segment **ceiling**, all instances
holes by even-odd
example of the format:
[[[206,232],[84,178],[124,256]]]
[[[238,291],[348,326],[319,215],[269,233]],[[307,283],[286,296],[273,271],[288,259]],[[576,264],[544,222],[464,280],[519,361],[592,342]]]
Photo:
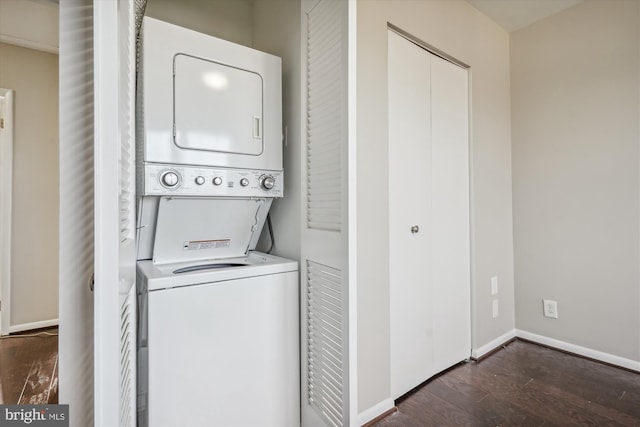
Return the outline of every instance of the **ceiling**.
[[[552,15],[577,4],[584,0],[467,0],[471,5],[500,25],[509,32],[523,28],[537,21]]]

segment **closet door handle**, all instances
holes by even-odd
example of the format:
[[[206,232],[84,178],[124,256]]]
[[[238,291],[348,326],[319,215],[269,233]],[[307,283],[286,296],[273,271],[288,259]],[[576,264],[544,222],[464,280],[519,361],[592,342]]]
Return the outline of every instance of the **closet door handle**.
[[[410,230],[412,234],[417,234],[419,231],[419,226],[417,225],[413,225]]]

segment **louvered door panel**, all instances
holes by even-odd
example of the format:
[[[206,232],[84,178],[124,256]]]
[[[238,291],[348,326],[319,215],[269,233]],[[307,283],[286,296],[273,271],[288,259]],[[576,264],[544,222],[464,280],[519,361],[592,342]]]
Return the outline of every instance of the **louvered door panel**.
[[[120,165],[120,237],[121,245],[125,246],[135,238],[135,155],[135,116],[134,112],[135,100],[135,28],[133,2],[127,1],[121,1],[119,11],[119,45],[120,55],[123,60],[120,62],[119,97],[122,102],[119,109],[120,155],[119,161]],[[136,271],[131,271],[126,274],[132,280],[128,282],[132,282]]]
[[[94,21],[95,171],[95,289],[94,342],[95,360],[94,373],[95,415],[94,424],[101,425],[136,426],[136,392],[135,335],[136,331],[135,264],[135,76],[135,37],[134,2],[127,0],[109,2],[95,2]]]
[[[343,302],[342,275],[340,270],[307,260],[307,349],[308,354],[307,377],[308,381],[307,398],[312,407],[319,413],[333,426],[344,426],[343,406],[344,398],[343,388],[344,378],[343,366],[344,354],[343,329],[344,321],[342,301]]]
[[[119,63],[120,72],[119,87],[119,130],[120,156],[119,160],[120,172],[119,204],[120,220],[119,274],[121,311],[120,337],[120,426],[136,426],[136,365],[135,360],[136,330],[135,247],[135,85],[136,59],[135,20],[134,1],[120,0],[118,12]]]
[[[135,287],[132,287],[128,295],[121,296],[120,317],[120,409],[120,426],[136,426],[136,308],[136,298]]]
[[[307,165],[307,198],[306,202],[307,226],[311,229],[341,232],[342,228],[342,195],[343,167],[342,151],[345,120],[343,84],[341,78],[343,74],[343,35],[341,31],[342,9],[326,1],[320,1],[307,15]]]
[[[302,0],[302,28],[305,68],[302,92],[305,96],[306,121],[302,138],[305,144],[302,162],[302,173],[305,178],[303,205],[304,212],[301,248],[301,274],[303,286],[301,294],[302,338],[302,379],[303,383],[302,426],[348,426],[353,424],[356,401],[351,384],[350,362],[354,356],[355,341],[350,341],[349,307],[354,301],[353,290],[349,288],[349,273],[352,266],[349,261],[349,188],[348,183],[349,121],[349,21],[355,18],[355,1]]]
[[[93,325],[93,295],[88,285],[88,280],[93,270],[94,250],[94,207],[93,198],[94,186],[92,169],[94,164],[93,139],[93,2],[89,0],[60,1],[60,53],[59,57],[60,85],[60,155],[59,296],[59,403],[69,404],[69,417],[74,426],[93,426],[94,401],[93,384],[94,380]]]

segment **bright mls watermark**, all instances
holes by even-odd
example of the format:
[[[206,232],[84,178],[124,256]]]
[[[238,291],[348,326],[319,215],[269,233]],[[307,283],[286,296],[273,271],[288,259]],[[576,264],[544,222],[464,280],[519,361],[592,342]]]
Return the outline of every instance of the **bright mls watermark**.
[[[65,404],[59,405],[0,405],[0,426],[25,426],[50,427],[69,427],[69,405]]]

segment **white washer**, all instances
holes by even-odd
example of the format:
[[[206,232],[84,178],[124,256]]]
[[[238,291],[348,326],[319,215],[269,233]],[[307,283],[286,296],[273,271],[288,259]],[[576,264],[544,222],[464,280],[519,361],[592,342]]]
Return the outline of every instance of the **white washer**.
[[[219,260],[157,265],[150,261],[138,261],[138,274],[140,309],[139,365],[139,419],[140,425],[157,426],[267,426],[282,427],[299,425],[299,353],[298,262],[252,251],[248,256]]]

